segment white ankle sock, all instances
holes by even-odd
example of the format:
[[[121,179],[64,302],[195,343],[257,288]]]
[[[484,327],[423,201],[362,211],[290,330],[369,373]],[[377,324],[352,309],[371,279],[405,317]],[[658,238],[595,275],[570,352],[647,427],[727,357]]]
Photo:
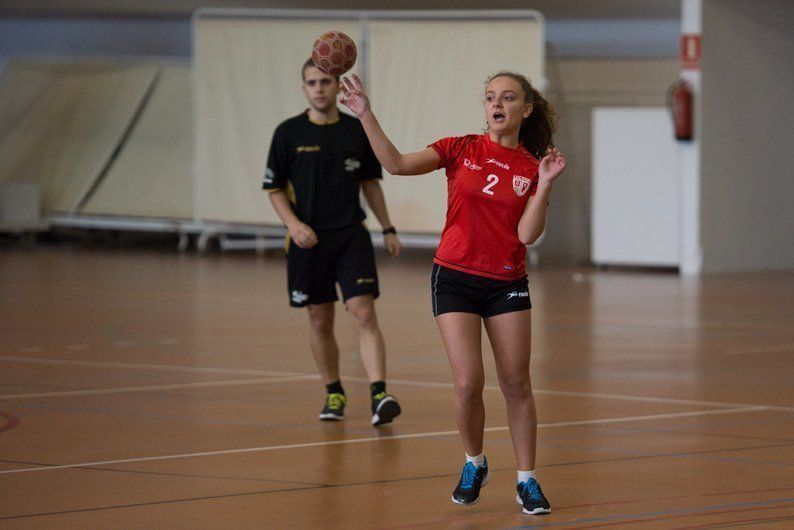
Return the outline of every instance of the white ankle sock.
[[[522,471],[518,470],[517,473],[517,482],[520,483],[525,482],[530,478],[535,478],[535,472],[534,470],[528,471]]]
[[[466,455],[466,461],[469,462],[473,463],[476,467],[483,467],[485,463],[485,457],[484,453],[482,453],[476,456],[471,456],[467,454]]]

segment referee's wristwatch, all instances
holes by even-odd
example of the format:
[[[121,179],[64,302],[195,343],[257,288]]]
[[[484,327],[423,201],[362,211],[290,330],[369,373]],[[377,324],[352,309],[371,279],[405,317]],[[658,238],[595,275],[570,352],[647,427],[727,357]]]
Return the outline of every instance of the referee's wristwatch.
[[[393,226],[389,226],[391,227],[385,228],[382,231],[383,236],[384,235],[391,234],[397,234],[396,228]]]

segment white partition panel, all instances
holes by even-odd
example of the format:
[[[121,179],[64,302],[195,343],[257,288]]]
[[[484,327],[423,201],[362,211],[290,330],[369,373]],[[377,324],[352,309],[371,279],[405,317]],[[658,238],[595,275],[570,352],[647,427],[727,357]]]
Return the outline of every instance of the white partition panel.
[[[369,27],[370,43],[368,65],[368,79],[373,107],[384,129],[401,151],[419,151],[439,138],[484,132],[486,126],[483,103],[485,81],[491,75],[504,69],[527,75],[537,87],[543,86],[543,42],[542,27],[536,19],[521,18],[512,20],[462,20],[458,19],[373,21]],[[394,224],[404,231],[439,233],[444,225],[446,207],[446,181],[441,170],[424,177],[387,177],[383,185]]]
[[[359,47],[358,73],[366,80],[378,117],[401,150],[420,149],[441,137],[482,131],[485,123],[481,102],[485,78],[501,69],[516,70],[529,76],[537,86],[543,87],[543,23],[539,13],[523,10],[518,11],[440,12],[336,11],[332,12],[253,10],[200,10],[194,21],[196,168],[196,218],[204,220],[281,224],[263,192],[258,192],[273,131],[280,122],[302,111],[307,106],[300,88],[300,65],[309,55],[314,38],[330,29],[340,30],[352,35]],[[384,186],[391,215],[402,231],[437,234],[442,228],[446,202],[444,176],[436,174],[417,181],[407,177],[387,177]]]
[[[90,192],[97,179],[109,162],[145,98],[157,71],[156,66],[137,64],[45,62],[41,61],[12,61],[7,66],[0,88],[0,181],[34,181],[41,191],[42,209],[46,212],[72,212]]]
[[[80,212],[84,214],[189,219],[193,217],[192,144],[190,94],[191,73],[188,65],[170,65],[159,67],[152,93],[135,126],[114,163]]]
[[[678,152],[668,111],[664,108],[611,108],[602,107],[593,109],[592,234],[592,262],[603,265],[679,266],[679,202],[678,195],[680,175]]]

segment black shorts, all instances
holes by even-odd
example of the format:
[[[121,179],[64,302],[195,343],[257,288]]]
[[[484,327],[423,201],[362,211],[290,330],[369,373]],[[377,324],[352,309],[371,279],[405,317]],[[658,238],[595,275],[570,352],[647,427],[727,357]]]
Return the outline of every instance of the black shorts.
[[[374,252],[370,235],[363,225],[359,224],[343,229],[317,232],[318,242],[313,248],[303,249],[292,243],[288,247],[287,258],[288,280],[288,291],[291,307],[304,307],[308,304],[321,304],[338,300],[335,283],[339,283],[344,301],[359,295],[372,294],[376,299],[379,295],[379,287],[375,263]]]
[[[526,276],[516,280],[503,281],[470,274],[434,264],[431,279],[431,290],[433,315],[437,316],[444,313],[457,312],[473,313],[485,318],[505,313],[532,309],[528,288],[528,280]]]

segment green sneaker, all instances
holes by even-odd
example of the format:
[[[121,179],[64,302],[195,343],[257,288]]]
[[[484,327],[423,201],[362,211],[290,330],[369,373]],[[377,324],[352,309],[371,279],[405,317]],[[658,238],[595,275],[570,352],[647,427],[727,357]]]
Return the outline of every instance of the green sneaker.
[[[382,392],[372,397],[372,425],[377,426],[389,423],[401,413],[401,407],[394,396]]]
[[[346,397],[344,394],[336,393],[331,393],[326,396],[325,405],[319,416],[320,419],[324,421],[339,421],[344,419],[344,411],[346,403]]]

